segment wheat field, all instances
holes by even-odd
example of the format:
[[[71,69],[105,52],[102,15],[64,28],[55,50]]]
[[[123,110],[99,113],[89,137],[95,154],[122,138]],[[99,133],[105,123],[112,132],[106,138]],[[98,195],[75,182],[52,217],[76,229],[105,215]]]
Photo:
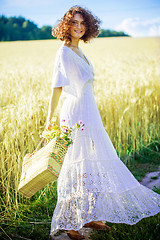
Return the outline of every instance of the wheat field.
[[[119,155],[119,156],[131,155],[134,151],[138,151],[141,146],[149,144],[160,136],[160,38],[131,38],[99,38],[94,40],[87,44],[80,43],[80,47],[93,64],[95,76],[94,89],[95,98],[103,121],[104,126],[110,137]],[[34,150],[40,140],[40,136],[44,128],[48,110],[49,99],[51,92],[52,73],[53,69],[55,54],[61,43],[59,40],[45,40],[41,41],[0,42],[0,46],[0,107],[0,173],[1,189],[0,210],[3,213],[1,219],[7,214],[8,218],[13,210],[25,201],[17,192],[23,158],[25,154]],[[63,98],[60,98],[59,104],[53,116],[59,117],[60,109],[63,103]]]

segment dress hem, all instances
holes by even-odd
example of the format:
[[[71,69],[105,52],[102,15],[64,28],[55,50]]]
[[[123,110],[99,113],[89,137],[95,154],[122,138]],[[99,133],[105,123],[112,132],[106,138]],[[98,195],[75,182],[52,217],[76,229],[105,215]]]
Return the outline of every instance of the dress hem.
[[[106,220],[99,218],[95,220],[95,219],[88,221],[84,222],[84,224],[82,226],[75,229],[71,228],[67,229],[61,228],[59,228],[55,230],[50,232],[50,235],[53,236],[59,231],[61,230],[68,231],[66,230],[71,230],[78,231],[83,228],[84,225],[90,222],[95,221],[101,221],[105,223],[107,223],[105,222],[110,223],[121,224],[134,225],[141,221],[142,219],[155,216],[159,213],[160,213],[160,210],[152,214],[143,216],[142,218],[137,220],[133,223],[120,222],[116,221]]]

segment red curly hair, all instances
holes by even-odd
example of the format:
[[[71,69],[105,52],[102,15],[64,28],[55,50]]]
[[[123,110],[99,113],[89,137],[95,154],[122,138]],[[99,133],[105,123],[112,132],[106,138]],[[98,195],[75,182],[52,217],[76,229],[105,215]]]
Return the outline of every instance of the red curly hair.
[[[58,24],[55,28],[53,26],[52,30],[52,34],[55,38],[56,37],[62,41],[64,41],[68,44],[72,43],[71,42],[70,28],[72,23],[72,20],[75,14],[81,14],[84,20],[86,29],[85,33],[81,38],[85,43],[92,39],[93,38],[97,37],[99,35],[100,31],[99,24],[100,26],[101,21],[98,17],[94,16],[93,15],[90,11],[85,8],[79,7],[81,6],[76,5],[76,6],[71,7],[65,14]]]

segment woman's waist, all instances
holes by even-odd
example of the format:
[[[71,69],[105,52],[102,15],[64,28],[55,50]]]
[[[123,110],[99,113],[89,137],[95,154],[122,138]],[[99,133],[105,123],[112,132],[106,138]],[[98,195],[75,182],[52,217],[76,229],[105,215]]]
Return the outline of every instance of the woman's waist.
[[[61,109],[61,113],[63,113],[71,116],[72,115],[78,115],[82,114],[85,115],[89,113],[92,115],[93,115],[93,112],[97,110],[97,107],[95,99],[93,93],[91,94],[86,94],[84,93],[80,98],[76,98],[71,96],[66,97],[64,101]]]
[[[79,101],[83,98],[89,98],[93,97],[94,94],[93,93],[92,85],[93,84],[89,83],[85,85],[84,86],[78,96],[76,96],[70,93],[64,92],[63,93],[64,99],[69,99],[75,101]]]

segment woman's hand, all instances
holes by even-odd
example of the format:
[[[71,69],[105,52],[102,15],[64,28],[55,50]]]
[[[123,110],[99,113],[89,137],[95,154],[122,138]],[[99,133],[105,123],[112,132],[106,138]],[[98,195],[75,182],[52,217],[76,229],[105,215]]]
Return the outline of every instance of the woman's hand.
[[[56,124],[54,119],[54,121],[50,122],[52,121],[47,121],[44,131],[48,131],[49,130],[50,131],[53,125],[54,127]]]
[[[42,137],[44,133],[45,136],[46,132],[46,131],[50,131],[52,126],[56,125],[53,121],[52,124],[49,120],[46,124],[46,125],[43,132],[42,133]],[[44,142],[44,146],[48,143],[47,139],[45,139]]]
[[[44,131],[51,130],[51,127],[54,125],[56,125],[52,123],[51,125],[51,122],[47,122],[45,127]]]

